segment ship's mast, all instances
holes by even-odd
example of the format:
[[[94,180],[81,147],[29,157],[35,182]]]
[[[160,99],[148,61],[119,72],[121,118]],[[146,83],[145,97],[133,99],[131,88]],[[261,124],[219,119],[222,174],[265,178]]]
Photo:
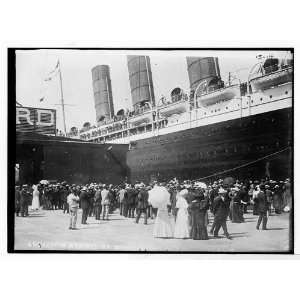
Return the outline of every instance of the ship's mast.
[[[60,83],[61,102],[63,118],[64,132],[66,135],[66,128],[65,111],[65,107],[63,94],[63,90],[62,77],[60,65],[60,61],[58,59],[58,68]]]

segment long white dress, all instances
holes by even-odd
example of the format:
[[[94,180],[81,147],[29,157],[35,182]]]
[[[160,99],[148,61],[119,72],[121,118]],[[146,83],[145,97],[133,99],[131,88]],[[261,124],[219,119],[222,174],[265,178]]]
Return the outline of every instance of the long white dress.
[[[172,224],[171,219],[168,214],[168,205],[171,205],[170,200],[170,195],[166,189],[167,188],[161,187],[156,187],[158,186],[154,187],[151,193],[149,193],[149,201],[152,205],[154,207],[158,208],[157,215],[155,221],[153,233],[153,236],[159,238],[172,238],[174,234],[174,227]]]
[[[187,207],[188,209],[188,204],[185,198],[180,195],[178,195],[176,204],[176,208],[178,208],[177,215],[174,232],[174,237],[182,239],[190,237],[189,230],[188,212]]]
[[[36,186],[34,186],[33,194],[32,205],[31,209],[34,210],[38,210],[40,207],[39,194],[40,194]]]

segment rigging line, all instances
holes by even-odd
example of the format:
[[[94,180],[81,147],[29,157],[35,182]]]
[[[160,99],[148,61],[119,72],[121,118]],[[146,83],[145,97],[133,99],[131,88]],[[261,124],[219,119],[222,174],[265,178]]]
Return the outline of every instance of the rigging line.
[[[263,157],[251,162],[235,167],[231,169],[226,170],[221,172],[215,173],[211,175],[197,179],[197,180],[201,180],[212,177],[224,174],[229,172],[232,171],[236,170],[255,163],[259,161],[263,160],[267,158],[278,154],[287,150],[291,148],[290,146],[276,152]]]

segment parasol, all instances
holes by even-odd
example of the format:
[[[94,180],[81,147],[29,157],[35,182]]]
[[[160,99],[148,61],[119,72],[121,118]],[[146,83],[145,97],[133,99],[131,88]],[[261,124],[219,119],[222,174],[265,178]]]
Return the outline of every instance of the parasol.
[[[165,187],[155,186],[154,188],[149,191],[149,196],[148,200],[152,207],[157,208],[163,206],[168,206],[166,205],[170,204],[170,195],[166,188]]]
[[[207,187],[207,185],[203,182],[196,182],[194,185],[194,186],[199,188],[206,189]]]
[[[46,180],[41,180],[40,183],[44,185],[46,185],[50,183]]]
[[[228,186],[232,185],[235,181],[233,177],[227,177],[223,180],[223,184],[225,185],[229,185]]]

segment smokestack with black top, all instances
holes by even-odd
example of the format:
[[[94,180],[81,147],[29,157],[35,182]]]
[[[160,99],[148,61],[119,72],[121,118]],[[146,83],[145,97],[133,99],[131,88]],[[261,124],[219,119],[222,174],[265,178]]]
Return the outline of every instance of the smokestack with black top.
[[[132,103],[135,110],[141,105],[148,101],[153,107],[155,105],[155,101],[153,85],[151,67],[150,60],[149,56],[128,55],[127,58],[129,76],[131,92],[132,99]]]
[[[96,115],[96,119],[97,123],[104,121],[110,120],[114,115],[114,111],[112,91],[109,66],[107,65],[98,65],[93,68],[92,71],[93,88],[95,104]]]
[[[206,81],[206,86],[208,87],[214,85],[222,85],[219,66],[218,58],[214,57],[186,57],[187,62],[188,76],[189,76],[190,86],[191,91],[194,91],[201,82]]]

